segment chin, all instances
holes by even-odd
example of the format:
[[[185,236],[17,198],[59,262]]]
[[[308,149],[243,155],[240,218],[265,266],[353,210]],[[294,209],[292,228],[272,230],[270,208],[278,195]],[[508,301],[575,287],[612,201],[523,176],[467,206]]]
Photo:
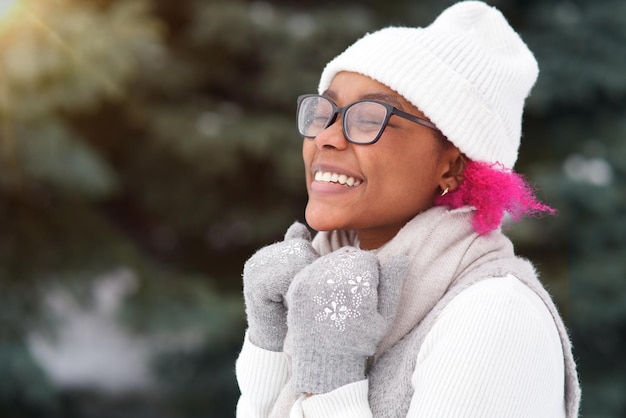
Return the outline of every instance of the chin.
[[[308,205],[305,212],[305,218],[308,225],[313,229],[317,231],[328,231],[340,229],[349,229],[346,223],[342,222],[335,216],[329,215],[329,211],[315,210]]]
[[[319,232],[324,231],[330,231],[336,229],[333,223],[327,221],[321,220],[316,217],[305,216],[306,222],[312,229]]]

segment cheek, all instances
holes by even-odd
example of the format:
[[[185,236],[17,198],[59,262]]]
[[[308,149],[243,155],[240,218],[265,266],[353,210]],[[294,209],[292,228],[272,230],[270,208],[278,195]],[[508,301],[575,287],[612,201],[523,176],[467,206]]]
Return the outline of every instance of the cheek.
[[[311,161],[316,151],[316,147],[314,141],[310,139],[304,138],[302,142],[302,155],[305,162],[307,161]]]
[[[435,157],[432,153],[420,151],[408,150],[401,153],[395,153],[393,157],[379,162],[381,164],[376,171],[383,176],[375,176],[380,180],[376,182],[377,193],[383,195],[400,206],[404,206],[410,211],[423,210],[425,206],[431,206],[438,183],[435,173],[436,169]]]
[[[315,147],[313,141],[308,140],[304,138],[302,146],[302,155],[304,166],[305,174],[308,180],[310,168],[314,155],[315,151]]]

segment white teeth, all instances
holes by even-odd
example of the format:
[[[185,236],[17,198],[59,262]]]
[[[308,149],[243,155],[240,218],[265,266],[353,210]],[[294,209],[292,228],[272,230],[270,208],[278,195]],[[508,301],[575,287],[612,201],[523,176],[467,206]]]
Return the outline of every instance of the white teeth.
[[[337,183],[351,187],[360,186],[361,182],[353,177],[342,174],[329,172],[325,172],[317,171],[314,176],[315,181],[321,182],[332,183]]]

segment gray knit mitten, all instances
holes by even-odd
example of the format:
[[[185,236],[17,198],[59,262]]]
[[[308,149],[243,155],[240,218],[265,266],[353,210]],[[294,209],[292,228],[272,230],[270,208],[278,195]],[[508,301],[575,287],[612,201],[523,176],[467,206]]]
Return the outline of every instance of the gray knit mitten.
[[[375,254],[350,247],[345,247],[317,260],[297,274],[287,294],[289,341],[292,358],[292,385],[296,393],[326,393],[347,384],[364,379],[367,358],[373,355],[379,343],[389,329],[396,312],[403,278],[408,266],[408,257],[398,255],[381,268]]]
[[[264,349],[274,351],[282,351],[285,337],[287,331],[286,312],[284,297],[295,275],[319,257],[311,245],[310,231],[303,224],[296,222],[287,230],[284,241],[278,242],[260,249],[244,265],[243,277],[244,295],[248,325],[248,335],[252,343]]]

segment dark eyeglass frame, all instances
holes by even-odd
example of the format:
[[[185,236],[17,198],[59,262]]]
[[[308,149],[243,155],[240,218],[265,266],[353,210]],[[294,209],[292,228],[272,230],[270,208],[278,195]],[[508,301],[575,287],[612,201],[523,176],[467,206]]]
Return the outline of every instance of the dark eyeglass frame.
[[[331,100],[323,95],[313,94],[300,95],[297,99],[297,111],[296,116],[298,132],[305,138],[314,138],[318,135],[307,135],[302,132],[299,125],[299,117],[302,103],[305,99],[313,97],[325,100],[331,104],[333,114],[320,132],[326,129],[336,122],[338,115],[341,115],[342,129],[344,137],[348,142],[359,145],[368,145],[376,143],[382,135],[391,117],[395,115],[405,119],[440,132],[440,130],[432,123],[424,119],[403,111],[388,103],[374,100],[360,100],[343,107],[339,107]],[[346,128],[345,117],[346,111],[353,106],[363,102],[381,104],[386,110],[386,115],[379,131],[375,138],[367,142],[361,142],[352,140],[348,134]]]

